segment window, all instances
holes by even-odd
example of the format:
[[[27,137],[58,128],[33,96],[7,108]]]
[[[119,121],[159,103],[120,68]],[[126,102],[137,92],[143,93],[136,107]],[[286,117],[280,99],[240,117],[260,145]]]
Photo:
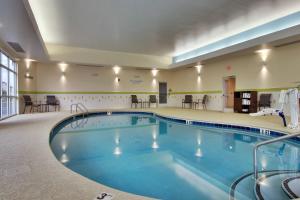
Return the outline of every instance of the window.
[[[0,104],[0,119],[6,118],[14,115],[17,114],[17,102],[18,104],[17,95],[17,64],[3,52],[0,51]]]

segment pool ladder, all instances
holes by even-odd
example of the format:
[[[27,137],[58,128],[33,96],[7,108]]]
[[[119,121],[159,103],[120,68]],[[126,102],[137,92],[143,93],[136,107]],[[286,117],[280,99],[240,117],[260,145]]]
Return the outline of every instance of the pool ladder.
[[[72,114],[75,110],[75,114],[76,113],[79,111],[82,113],[83,117],[89,113],[88,109],[81,103],[73,103],[75,104],[71,104],[70,109],[70,110]]]
[[[287,135],[272,139],[258,143],[254,146],[253,155],[253,169],[255,184],[258,178],[258,173],[257,156],[257,152],[259,147],[269,144],[281,141],[288,139],[294,138],[295,137],[300,136],[300,132],[296,133],[290,134]]]

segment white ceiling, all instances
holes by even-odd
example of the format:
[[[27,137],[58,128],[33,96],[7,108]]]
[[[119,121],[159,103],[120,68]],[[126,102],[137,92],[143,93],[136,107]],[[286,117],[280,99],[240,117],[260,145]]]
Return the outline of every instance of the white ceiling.
[[[112,65],[117,64],[124,66],[170,68],[172,62],[170,57],[197,48],[257,26],[300,10],[300,0],[165,0],[0,0],[0,41],[5,42],[10,41],[19,43],[27,53],[21,56],[28,57],[43,61],[51,60],[81,63],[104,64]],[[34,15],[28,18],[28,13]],[[293,34],[299,34],[296,29]],[[30,9],[25,9],[24,4]],[[34,26],[37,21],[37,27]]]
[[[26,53],[24,54],[18,54],[19,57],[26,57],[33,58],[39,60],[47,60],[48,58],[46,53],[38,37],[25,8],[22,0],[0,0],[0,39],[3,43],[7,44],[7,42],[15,42],[19,43]]]
[[[164,56],[173,56],[205,45],[215,41],[292,13],[300,10],[300,0],[28,0],[41,33],[43,39],[46,44],[55,44],[64,46],[86,48],[101,50],[122,52],[142,54]]]

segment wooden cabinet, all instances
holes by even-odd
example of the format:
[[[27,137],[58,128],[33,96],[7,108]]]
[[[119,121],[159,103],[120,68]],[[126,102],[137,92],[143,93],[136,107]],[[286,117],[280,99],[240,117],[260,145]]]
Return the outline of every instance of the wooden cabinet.
[[[241,113],[253,113],[257,112],[257,91],[240,91],[238,92],[234,92],[234,112]]]

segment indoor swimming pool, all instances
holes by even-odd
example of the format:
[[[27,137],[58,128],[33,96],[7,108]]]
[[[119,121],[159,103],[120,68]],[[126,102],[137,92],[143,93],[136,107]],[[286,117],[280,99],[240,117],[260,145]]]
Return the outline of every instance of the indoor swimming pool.
[[[269,132],[260,133],[260,129],[237,127],[226,125],[216,125],[168,118],[148,113],[118,113],[95,113],[85,117],[69,118],[54,128],[50,136],[50,146],[57,160],[70,169],[87,178],[107,186],[130,193],[160,199],[214,199],[218,200],[225,199],[256,199],[253,176],[253,148],[256,143],[272,138]],[[277,177],[273,176],[273,181],[265,182],[266,188],[259,188],[263,199],[289,199],[280,187],[275,189],[281,194],[273,192],[273,183],[280,184],[282,180],[293,175],[300,175],[296,173],[300,168],[300,147],[299,142],[290,140],[260,147],[258,155],[260,177],[267,177],[272,172],[286,172]]]

